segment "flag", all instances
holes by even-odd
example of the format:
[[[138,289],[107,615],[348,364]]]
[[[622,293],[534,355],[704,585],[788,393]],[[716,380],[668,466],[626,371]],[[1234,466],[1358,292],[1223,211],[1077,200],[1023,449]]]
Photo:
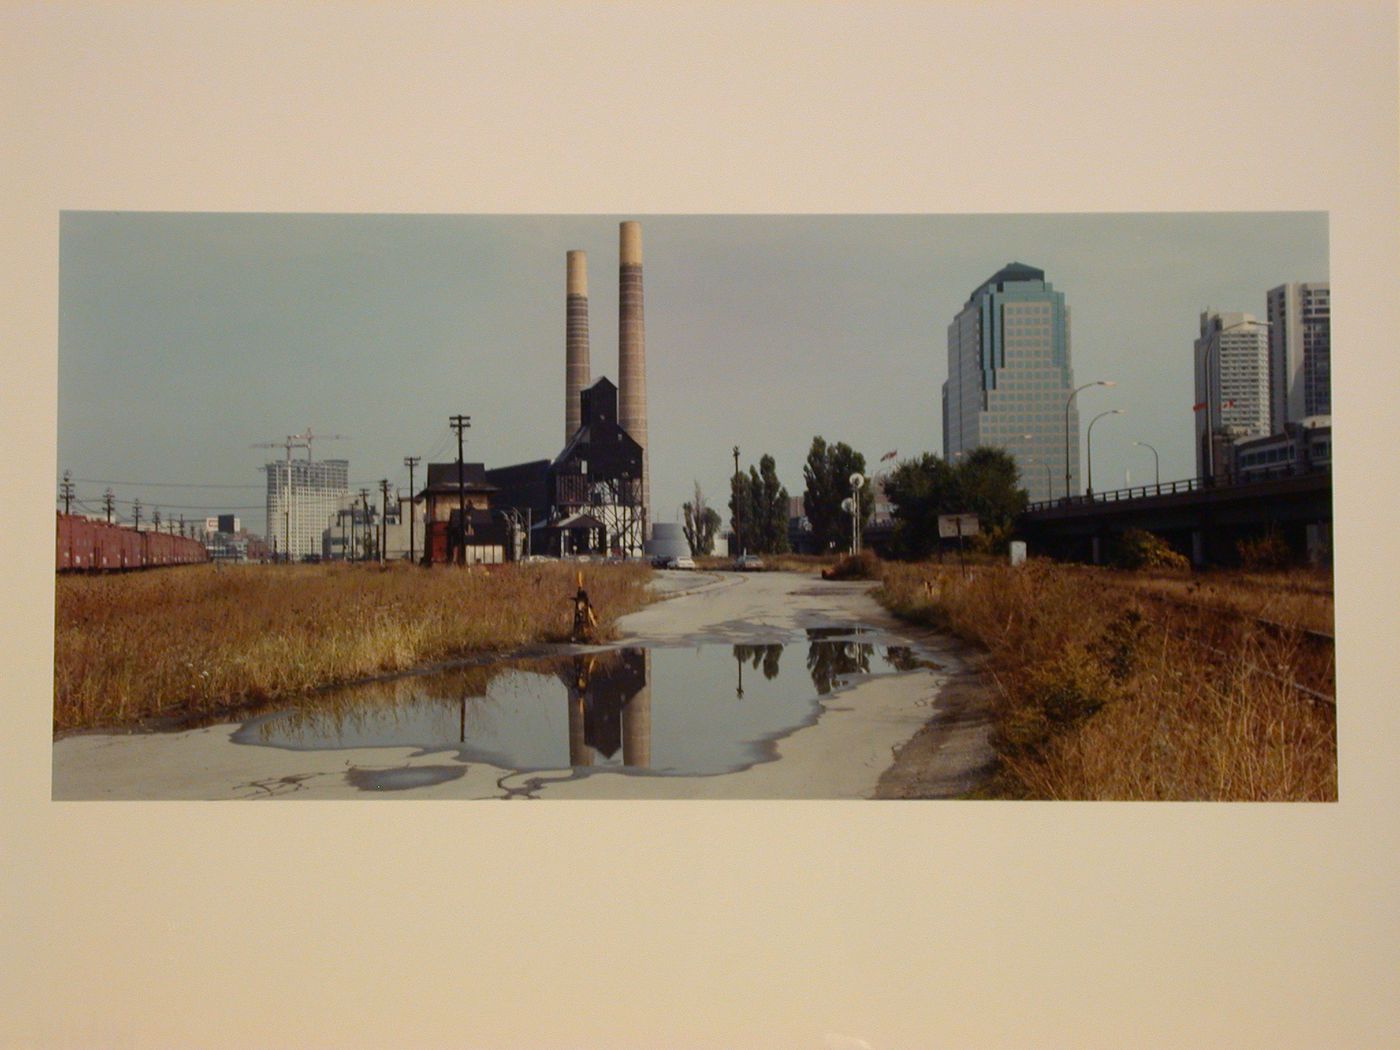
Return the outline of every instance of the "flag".
[[[1193,412],[1197,412],[1202,410],[1207,407],[1207,402],[1202,402],[1196,403],[1193,407]]]
[[[897,456],[897,449],[886,453],[881,457],[880,462],[884,462],[893,459]]]

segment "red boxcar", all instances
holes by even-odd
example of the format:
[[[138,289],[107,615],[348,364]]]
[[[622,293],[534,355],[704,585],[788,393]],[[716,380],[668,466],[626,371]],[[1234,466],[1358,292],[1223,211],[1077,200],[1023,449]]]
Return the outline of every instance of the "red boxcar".
[[[209,560],[208,552],[200,541],[167,533],[141,532],[125,527],[60,513],[57,516],[56,567],[58,571],[116,571],[205,562]]]

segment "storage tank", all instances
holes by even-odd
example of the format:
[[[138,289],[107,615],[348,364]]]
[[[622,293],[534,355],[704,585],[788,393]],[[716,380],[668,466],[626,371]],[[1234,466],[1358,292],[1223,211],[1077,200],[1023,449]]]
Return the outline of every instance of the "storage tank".
[[[677,523],[657,523],[653,526],[651,539],[646,542],[644,548],[649,557],[681,557],[690,555],[690,549],[681,524]]]

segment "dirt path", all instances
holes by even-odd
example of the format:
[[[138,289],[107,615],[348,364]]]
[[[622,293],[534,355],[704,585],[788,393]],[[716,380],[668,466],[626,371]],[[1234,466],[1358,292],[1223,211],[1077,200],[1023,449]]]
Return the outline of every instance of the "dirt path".
[[[700,574],[664,580],[668,598],[620,620],[621,644],[651,647],[796,643],[811,629],[861,626],[882,644],[911,645],[936,665],[900,674],[871,676],[823,697],[820,717],[778,739],[774,746],[777,759],[716,776],[670,776],[612,772],[583,775],[572,769],[521,774],[478,761],[466,762],[453,751],[393,747],[308,751],[232,743],[236,723],[177,733],[73,736],[54,742],[53,789],[54,799],[133,798],[631,798],[803,798],[948,797],[966,793],[976,782],[987,764],[986,723],[964,654],[947,641],[909,629],[892,619],[868,594],[869,584],[825,582],[810,576],[786,573]]]

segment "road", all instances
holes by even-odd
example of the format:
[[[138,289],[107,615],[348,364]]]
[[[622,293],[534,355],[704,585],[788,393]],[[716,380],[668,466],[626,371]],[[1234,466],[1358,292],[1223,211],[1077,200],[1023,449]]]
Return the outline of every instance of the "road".
[[[663,573],[656,586],[667,597],[619,621],[621,644],[648,648],[799,644],[823,630],[858,628],[881,645],[911,646],[926,664],[906,672],[861,677],[821,698],[820,716],[773,741],[770,758],[720,775],[690,776],[560,770],[514,772],[479,760],[466,761],[451,748],[378,747],[316,751],[234,743],[240,723],[172,733],[82,734],[55,741],[53,752],[54,799],[367,798],[610,798],[812,799],[958,796],[973,788],[985,772],[990,756],[982,690],[973,687],[966,654],[948,640],[912,630],[889,617],[868,594],[869,583],[823,581],[807,574],[773,573]]]

